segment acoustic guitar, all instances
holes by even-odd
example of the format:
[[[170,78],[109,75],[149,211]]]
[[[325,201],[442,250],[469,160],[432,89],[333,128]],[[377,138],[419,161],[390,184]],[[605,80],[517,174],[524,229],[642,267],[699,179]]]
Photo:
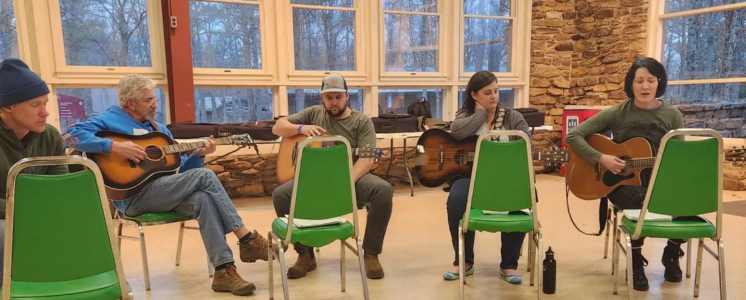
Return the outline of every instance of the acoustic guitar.
[[[283,137],[280,143],[277,159],[276,175],[278,183],[282,184],[294,178],[298,147],[300,143],[308,137],[300,135],[289,137]],[[385,153],[379,148],[372,148],[363,147],[350,149],[353,157],[364,158],[368,157],[377,158]],[[309,144],[312,147],[321,147],[328,146],[323,143],[318,142]]]
[[[130,141],[144,148],[146,156],[139,164],[118,154],[86,153],[83,154],[95,162],[101,170],[106,188],[107,195],[110,200],[124,200],[132,197],[139,193],[146,183],[163,176],[175,174],[181,166],[181,153],[190,151],[204,147],[205,143],[201,141],[178,144],[167,135],[161,132],[152,132],[142,135],[132,135],[110,131],[99,131],[96,136],[109,139],[118,142]],[[253,145],[254,141],[248,134],[244,134],[214,139],[218,145]]]
[[[417,143],[416,154],[414,161],[415,174],[421,185],[428,187],[437,187],[457,177],[467,178],[471,176],[475,154],[478,136],[470,136],[461,140],[457,140],[448,132],[441,129],[429,129],[422,134]],[[569,152],[553,149],[540,152],[533,153],[533,159],[550,164],[567,162],[569,158]]]

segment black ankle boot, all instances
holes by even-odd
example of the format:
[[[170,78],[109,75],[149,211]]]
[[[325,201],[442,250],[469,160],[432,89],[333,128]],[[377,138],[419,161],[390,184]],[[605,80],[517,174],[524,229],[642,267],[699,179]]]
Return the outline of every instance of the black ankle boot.
[[[684,253],[681,249],[679,244],[673,244],[669,243],[664,249],[662,257],[662,263],[665,267],[664,277],[666,281],[673,282],[682,282],[682,271],[680,267],[679,261],[680,257],[684,257]]]
[[[645,274],[644,270],[644,266],[648,266],[648,262],[641,253],[641,249],[632,249],[632,257],[633,273],[632,277],[633,281],[633,289],[640,291],[647,291],[649,288],[648,280]]]

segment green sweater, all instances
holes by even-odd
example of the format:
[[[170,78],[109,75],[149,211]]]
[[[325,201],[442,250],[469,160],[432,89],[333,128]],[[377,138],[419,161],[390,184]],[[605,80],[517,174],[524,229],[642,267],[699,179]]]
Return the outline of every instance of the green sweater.
[[[634,100],[631,99],[603,110],[587,120],[581,123],[566,135],[565,141],[576,152],[587,161],[593,164],[597,164],[602,153],[593,148],[584,140],[590,134],[612,132],[614,142],[621,143],[636,137],[643,137],[653,146],[653,154],[657,153],[662,137],[669,131],[683,127],[683,115],[676,107],[664,102],[656,109],[643,109],[636,106]]]
[[[24,158],[39,156],[65,156],[65,147],[59,131],[54,127],[48,124],[43,132],[39,133],[33,132],[29,132],[22,140],[18,140],[13,130],[7,127],[4,122],[0,118],[0,148],[3,152],[0,156],[0,193],[0,218],[5,219],[5,199],[7,192],[7,178],[9,170],[15,163]],[[45,166],[43,167],[34,167],[25,169],[24,173],[39,174],[63,174],[68,172],[67,166],[55,166],[49,167]]]

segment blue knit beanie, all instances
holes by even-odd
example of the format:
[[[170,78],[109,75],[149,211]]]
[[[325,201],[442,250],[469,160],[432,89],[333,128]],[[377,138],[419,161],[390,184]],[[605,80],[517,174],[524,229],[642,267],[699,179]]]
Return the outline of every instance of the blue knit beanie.
[[[49,90],[45,82],[36,74],[21,60],[8,58],[0,62],[0,107],[5,107],[32,99],[41,96],[48,94]]]

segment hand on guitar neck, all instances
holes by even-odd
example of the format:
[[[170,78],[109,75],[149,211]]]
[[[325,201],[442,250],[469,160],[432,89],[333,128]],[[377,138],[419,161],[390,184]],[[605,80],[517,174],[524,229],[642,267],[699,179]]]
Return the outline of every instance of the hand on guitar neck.
[[[623,160],[618,157],[612,155],[602,154],[598,162],[602,165],[608,170],[615,174],[620,174],[624,169],[626,164],[624,160]]]

